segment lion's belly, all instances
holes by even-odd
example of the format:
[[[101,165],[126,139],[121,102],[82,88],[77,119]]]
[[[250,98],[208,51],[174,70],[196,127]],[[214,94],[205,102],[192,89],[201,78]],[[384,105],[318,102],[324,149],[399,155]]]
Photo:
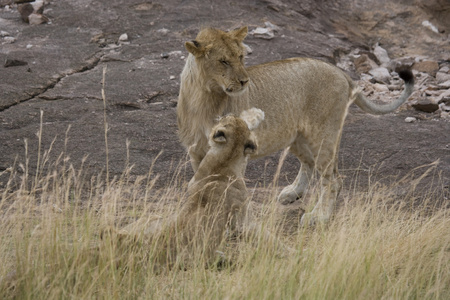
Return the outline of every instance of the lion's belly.
[[[257,137],[258,149],[257,153],[251,158],[256,158],[266,156],[272,154],[277,151],[289,147],[293,143],[297,136],[297,132],[294,130],[284,130],[280,127],[281,128],[273,128],[269,131],[264,129],[258,130],[255,133]]]

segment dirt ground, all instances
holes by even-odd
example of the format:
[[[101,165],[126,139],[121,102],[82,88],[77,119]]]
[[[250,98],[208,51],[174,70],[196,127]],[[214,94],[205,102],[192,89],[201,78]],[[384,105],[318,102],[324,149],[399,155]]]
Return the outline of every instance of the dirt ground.
[[[17,183],[24,171],[35,175],[39,140],[36,134],[42,124],[41,154],[51,149],[50,161],[55,161],[63,151],[75,168],[80,168],[84,157],[83,169],[93,175],[105,170],[106,162],[104,107],[101,92],[103,71],[106,71],[105,91],[108,132],[109,171],[112,176],[121,174],[127,164],[133,165],[131,176],[144,175],[150,170],[159,177],[158,186],[163,187],[170,183],[180,165],[186,178],[193,176],[184,150],[177,137],[176,106],[181,73],[187,53],[183,42],[193,40],[201,27],[210,26],[226,30],[245,25],[252,30],[268,21],[280,27],[270,41],[249,34],[245,42],[252,50],[245,60],[248,65],[297,56],[313,57],[336,64],[341,54],[349,53],[354,48],[370,49],[377,42],[384,47],[392,58],[406,56],[426,56],[436,61],[450,61],[448,14],[443,16],[432,8],[421,5],[421,1],[311,1],[270,0],[262,1],[199,1],[169,0],[152,2],[141,0],[119,1],[62,0],[49,2],[44,11],[50,20],[50,24],[28,25],[21,20],[16,6],[0,7],[0,29],[15,38],[14,42],[0,44],[0,186],[5,186],[10,176],[9,168],[14,167],[19,171]],[[362,190],[375,180],[388,182],[419,167],[440,161],[424,182],[439,181],[448,189],[450,176],[450,122],[434,114],[419,112],[405,106],[397,112],[382,116],[371,116],[352,106],[345,125],[339,159],[347,188],[354,184]],[[248,187],[265,186],[271,182],[278,163],[279,153],[249,163],[246,175]],[[295,157],[289,156],[282,168],[279,185],[283,186],[295,179],[299,164]],[[427,19],[439,26],[440,33],[432,32],[420,24]],[[7,68],[2,64],[8,60],[19,60],[27,64]],[[410,124],[404,121],[407,116],[415,116],[419,121]],[[25,171],[26,154],[30,163]],[[126,32],[127,38],[118,39]],[[359,74],[351,74],[357,80]]]

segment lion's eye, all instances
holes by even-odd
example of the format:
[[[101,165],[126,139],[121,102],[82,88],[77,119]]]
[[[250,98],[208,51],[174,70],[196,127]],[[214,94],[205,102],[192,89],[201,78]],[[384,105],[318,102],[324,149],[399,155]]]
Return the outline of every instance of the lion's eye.
[[[220,63],[226,66],[229,66],[230,64],[228,61],[224,60],[220,60]]]

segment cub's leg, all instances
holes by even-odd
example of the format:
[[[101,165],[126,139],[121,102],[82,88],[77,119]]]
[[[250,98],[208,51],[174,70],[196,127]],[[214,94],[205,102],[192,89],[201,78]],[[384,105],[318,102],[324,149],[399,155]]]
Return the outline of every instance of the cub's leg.
[[[303,196],[305,192],[308,187],[313,173],[314,167],[314,156],[305,138],[301,135],[299,135],[294,143],[290,147],[290,152],[297,156],[301,163],[301,167],[297,176],[294,182],[290,185],[285,187],[281,192],[278,197],[278,201],[283,204],[288,204],[292,203]]]

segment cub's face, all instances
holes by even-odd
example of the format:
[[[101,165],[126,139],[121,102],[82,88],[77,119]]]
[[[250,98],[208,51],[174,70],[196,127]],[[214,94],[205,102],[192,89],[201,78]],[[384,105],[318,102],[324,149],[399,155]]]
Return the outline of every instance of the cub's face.
[[[253,134],[249,129],[246,123],[242,119],[232,115],[230,115],[220,118],[219,123],[214,126],[210,135],[209,143],[213,151],[232,157],[241,156],[245,156],[256,153],[257,147],[255,138]]]
[[[247,26],[228,32],[210,28],[201,30],[196,39],[185,44],[187,50],[195,56],[196,62],[202,71],[202,74],[208,86],[211,91],[222,91],[232,96],[240,94],[247,88],[249,80],[248,74],[244,65],[244,59],[245,51],[242,42],[247,34]]]

